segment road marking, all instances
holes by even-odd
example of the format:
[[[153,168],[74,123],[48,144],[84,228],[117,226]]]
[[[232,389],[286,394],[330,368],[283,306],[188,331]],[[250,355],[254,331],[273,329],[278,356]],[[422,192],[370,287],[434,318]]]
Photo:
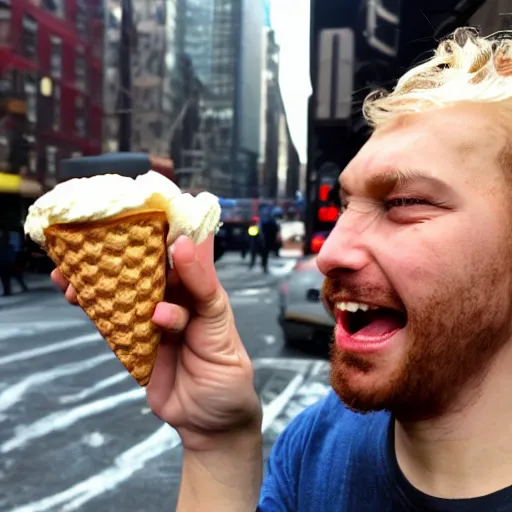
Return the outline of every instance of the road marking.
[[[113,464],[100,472],[84,480],[61,492],[13,509],[9,512],[44,512],[58,508],[62,512],[70,512],[78,509],[88,502],[106,492],[114,490],[122,483],[129,479],[138,471],[143,469],[147,462],[180,445],[181,441],[176,431],[167,425],[163,425],[153,434],[143,441],[124,452],[114,459]]]
[[[52,344],[46,345],[41,347],[20,352],[8,356],[0,357],[0,366],[23,360],[31,359],[39,356],[48,354],[80,345],[95,342],[102,339],[100,333],[94,333],[72,338]]]
[[[117,374],[111,376],[96,383],[92,386],[74,394],[65,395],[59,398],[59,403],[65,404],[82,401],[82,400],[91,396],[100,391],[116,384],[122,381],[127,379],[130,375],[126,370]],[[109,359],[116,358],[112,355],[109,355]]]
[[[0,341],[3,340],[15,337],[25,336],[29,336],[51,331],[57,331],[90,323],[85,319],[77,319],[53,321],[39,321],[27,323],[26,318],[24,321],[25,325],[21,325],[18,323],[13,323],[11,322],[6,325],[4,324],[0,333]]]
[[[16,296],[4,297],[0,297],[0,307],[5,306],[12,306],[18,303],[23,302],[27,300],[27,296],[19,294],[21,295]]]
[[[301,373],[295,376],[278,396],[268,404],[263,406],[262,434],[270,427],[277,417],[285,408],[304,381],[305,375]]]
[[[96,357],[85,360],[56,367],[49,370],[40,372],[30,375],[17,383],[6,388],[0,394],[0,412],[4,412],[23,399],[23,397],[29,389],[36,386],[40,386],[58,378],[87,371],[105,362],[111,360],[116,357],[111,353],[107,353]]]
[[[170,426],[164,425],[145,440],[124,452],[114,459],[111,465],[97,473],[57,493],[12,509],[10,512],[43,512],[55,510],[66,512],[78,510],[85,504],[106,493],[117,489],[122,483],[127,481],[138,471],[144,469],[148,462],[177,447],[181,444],[178,434]],[[282,422],[283,411],[288,416],[300,412],[303,408],[303,401],[313,390],[307,385],[311,375],[316,375],[328,367],[328,362],[314,360],[271,359],[255,359],[254,368],[272,368],[298,372],[278,393],[274,393],[270,402],[263,407],[264,412],[262,428],[263,432],[275,427]],[[81,440],[91,445],[106,442],[101,433],[94,433]],[[302,395],[295,405],[294,399],[297,394]],[[83,410],[83,406],[73,411]],[[60,419],[59,428],[64,423]],[[141,412],[147,412],[145,407]],[[79,419],[75,411],[76,420]],[[105,401],[98,401],[97,404]]]
[[[104,435],[99,432],[94,432],[86,434],[82,437],[82,438],[81,442],[86,445],[92,448],[96,448],[100,447],[104,445],[106,441]]]
[[[297,261],[295,258],[290,260],[286,260],[282,261],[278,267],[270,266],[269,271],[273,276],[282,277],[290,274],[296,265]]]
[[[64,430],[71,426],[80,420],[115,408],[122,404],[139,400],[145,396],[145,388],[137,388],[132,390],[82,405],[69,410],[52,413],[28,425],[21,425],[16,427],[14,436],[3,443],[0,447],[0,453],[7,453],[25,446],[30,442],[45,436],[52,432]]]
[[[325,370],[329,369],[329,361],[320,361],[313,359],[303,359],[281,358],[257,358],[252,361],[253,369],[258,370],[264,368],[279,370],[294,371],[298,373],[306,373],[312,368],[316,368],[315,372],[319,372],[318,368],[321,368]]]
[[[267,345],[271,345],[275,343],[276,343],[277,340],[275,336],[273,335],[264,335],[264,340]]]
[[[255,288],[251,287],[246,289],[236,290],[231,293],[232,296],[245,297],[253,297],[255,296],[267,294],[271,292],[271,288],[267,287],[259,288]]]
[[[230,298],[230,303],[232,307],[246,306],[251,305],[255,305],[260,303],[260,299],[256,297],[247,297],[233,296],[231,297]]]

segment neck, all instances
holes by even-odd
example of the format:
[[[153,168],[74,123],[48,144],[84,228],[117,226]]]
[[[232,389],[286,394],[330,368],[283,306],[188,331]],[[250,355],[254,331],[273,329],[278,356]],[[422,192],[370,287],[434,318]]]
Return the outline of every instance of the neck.
[[[493,364],[487,377],[478,389],[473,389],[461,396],[452,412],[442,417],[422,422],[412,423],[397,422],[395,428],[395,446],[398,463],[403,473],[412,485],[426,494],[441,498],[455,499],[472,498],[487,495],[512,485],[512,373],[509,368],[512,361],[512,349],[508,348],[508,354],[502,353]],[[460,404],[470,404],[463,407]]]

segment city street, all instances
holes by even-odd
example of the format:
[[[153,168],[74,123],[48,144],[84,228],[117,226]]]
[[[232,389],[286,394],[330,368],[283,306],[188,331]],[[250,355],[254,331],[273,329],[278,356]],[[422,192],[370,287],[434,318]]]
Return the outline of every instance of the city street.
[[[82,311],[67,304],[62,295],[54,290],[49,280],[41,278],[30,283],[32,291],[0,299],[0,508],[1,512],[78,511],[96,512],[100,511],[157,512],[174,510],[179,482],[181,450],[179,438],[174,430],[154,417],[146,405],[144,390],[138,387],[115,357]],[[264,407],[263,427],[266,457],[273,442],[292,417],[327,393],[328,366],[325,358],[285,348],[277,321],[279,279],[293,268],[296,259],[289,257],[272,260],[268,276],[257,269],[250,271],[237,255],[228,254],[218,264],[219,275],[231,298],[239,330],[253,361],[256,372],[255,382]]]

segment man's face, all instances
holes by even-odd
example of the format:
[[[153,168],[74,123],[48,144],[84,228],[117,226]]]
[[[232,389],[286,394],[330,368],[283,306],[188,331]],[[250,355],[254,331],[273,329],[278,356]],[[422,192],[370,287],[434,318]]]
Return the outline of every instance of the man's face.
[[[495,357],[510,337],[512,312],[511,287],[512,263],[509,185],[498,162],[506,137],[494,126],[489,107],[460,106],[450,109],[411,116],[376,132],[342,174],[345,209],[318,257],[318,266],[326,276],[323,298],[336,317],[335,341],[332,352],[332,386],[346,404],[358,410],[390,409],[399,417],[413,419],[432,417],[443,413],[472,385],[478,385]]]

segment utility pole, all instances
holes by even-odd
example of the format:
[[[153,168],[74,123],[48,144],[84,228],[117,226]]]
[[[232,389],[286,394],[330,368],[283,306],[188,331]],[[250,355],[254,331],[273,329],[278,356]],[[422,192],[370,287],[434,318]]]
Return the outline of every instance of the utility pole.
[[[132,101],[131,90],[132,83],[131,76],[131,55],[133,39],[133,12],[131,0],[122,0],[121,5],[122,9],[121,28],[119,50],[119,78],[120,82],[118,102],[119,120],[119,152],[129,152],[131,148]]]

